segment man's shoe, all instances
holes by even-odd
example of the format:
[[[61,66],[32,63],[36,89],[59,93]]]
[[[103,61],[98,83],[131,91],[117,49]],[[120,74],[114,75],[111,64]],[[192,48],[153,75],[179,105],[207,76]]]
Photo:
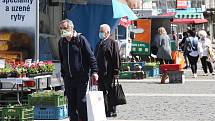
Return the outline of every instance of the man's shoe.
[[[212,72],[214,73],[210,73],[213,75],[215,75],[215,72]]]
[[[117,113],[115,112],[111,112],[111,117],[116,117],[117,115]]]
[[[111,113],[109,112],[110,113],[106,113],[106,117],[111,117]]]
[[[204,76],[208,76],[208,74],[206,73],[204,74],[202,75]]]

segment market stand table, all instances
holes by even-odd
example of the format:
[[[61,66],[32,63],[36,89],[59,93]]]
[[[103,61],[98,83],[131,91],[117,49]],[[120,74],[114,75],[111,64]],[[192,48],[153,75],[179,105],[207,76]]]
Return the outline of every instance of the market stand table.
[[[17,101],[21,106],[20,97],[20,92],[23,93],[24,82],[36,81],[35,82],[35,90],[38,91],[41,89],[40,84],[42,79],[46,79],[47,83],[47,87],[49,86],[48,84],[50,79],[52,75],[42,75],[40,76],[30,77],[14,78],[0,78],[0,83],[5,82],[13,83],[14,84],[13,88],[4,89],[0,88],[0,92],[7,92],[16,91],[17,97]],[[14,89],[16,85],[16,90],[14,90]]]

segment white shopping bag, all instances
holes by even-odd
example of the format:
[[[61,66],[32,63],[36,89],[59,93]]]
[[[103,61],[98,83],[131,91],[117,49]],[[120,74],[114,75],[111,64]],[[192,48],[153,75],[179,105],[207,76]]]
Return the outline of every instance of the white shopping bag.
[[[107,121],[106,115],[105,112],[105,107],[104,103],[103,92],[101,91],[92,91],[88,90],[86,94],[87,108],[88,121]]]

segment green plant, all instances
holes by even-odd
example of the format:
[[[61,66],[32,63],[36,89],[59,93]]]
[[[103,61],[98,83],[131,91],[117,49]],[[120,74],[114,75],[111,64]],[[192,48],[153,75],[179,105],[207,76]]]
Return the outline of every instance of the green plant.
[[[0,71],[0,73],[4,73],[7,74],[11,72],[12,72],[13,69],[12,68],[10,65],[6,64],[5,68],[1,68]]]
[[[45,61],[46,71],[47,72],[53,72],[55,70],[55,66],[54,65],[51,61],[47,61],[46,63]]]
[[[30,74],[38,74],[39,72],[38,66],[34,64],[31,65],[31,66],[27,68],[27,73]]]

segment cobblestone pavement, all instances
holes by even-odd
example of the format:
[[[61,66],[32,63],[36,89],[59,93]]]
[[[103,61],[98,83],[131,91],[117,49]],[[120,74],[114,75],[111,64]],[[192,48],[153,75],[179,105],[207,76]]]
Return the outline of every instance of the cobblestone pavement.
[[[189,70],[185,70],[185,75],[186,79],[185,83],[181,84],[160,84],[160,78],[154,78],[139,80],[120,80],[127,98],[127,104],[117,107],[118,116],[114,118],[107,118],[110,120],[124,120],[128,121],[128,120],[151,121],[215,121],[215,76],[210,75],[208,76],[203,76],[203,70],[198,71],[198,78],[192,78],[191,70],[187,69]]]

